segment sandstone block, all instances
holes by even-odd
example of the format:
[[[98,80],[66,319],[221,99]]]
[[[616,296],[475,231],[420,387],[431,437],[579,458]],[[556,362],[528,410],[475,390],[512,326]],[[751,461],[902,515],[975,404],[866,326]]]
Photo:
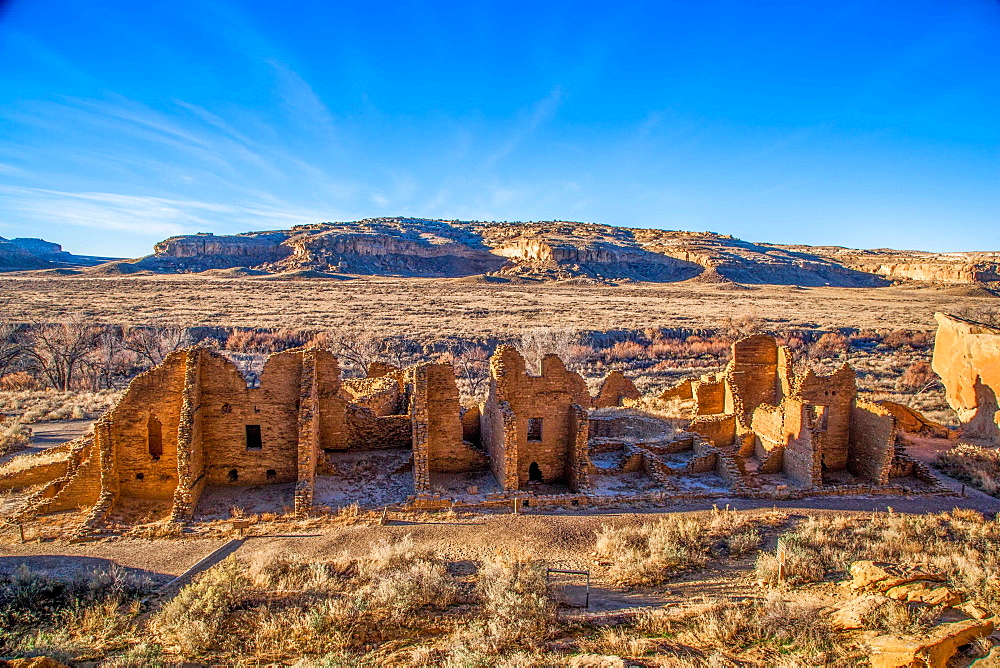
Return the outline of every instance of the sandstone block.
[[[972,620],[943,624],[936,627],[926,636],[921,637],[907,636],[879,636],[869,642],[872,652],[869,658],[873,668],[900,668],[904,667],[925,668],[945,668],[949,659],[957,653],[958,648],[979,638],[987,636],[993,632],[994,627],[992,618],[985,620]]]
[[[933,571],[928,565],[903,566],[866,560],[855,562],[850,569],[852,580],[849,586],[854,589],[860,589],[871,587],[883,592],[903,584],[922,580],[939,582],[945,579],[941,573]]]

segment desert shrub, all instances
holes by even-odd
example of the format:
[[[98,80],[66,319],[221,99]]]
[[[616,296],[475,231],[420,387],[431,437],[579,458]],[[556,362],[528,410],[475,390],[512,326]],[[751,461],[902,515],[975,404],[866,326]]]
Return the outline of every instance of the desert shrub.
[[[60,392],[49,390],[47,391],[20,391],[0,392],[0,412],[11,414],[21,414],[21,423],[26,424],[42,421],[91,418],[96,417],[104,412],[117,401],[121,393],[114,390],[105,390],[97,392],[83,391]]]
[[[761,545],[763,541],[760,531],[755,528],[750,528],[734,534],[727,540],[727,546],[729,551],[732,556],[740,556],[751,552],[758,549]]]
[[[602,353],[607,361],[630,361],[647,357],[646,347],[642,343],[635,341],[621,341],[616,343]]]
[[[909,391],[916,391],[925,387],[937,377],[929,362],[925,360],[918,360],[908,366],[900,379],[900,385],[902,389]]]
[[[655,523],[619,528],[604,526],[597,537],[596,551],[599,559],[609,563],[607,574],[612,582],[631,585],[652,584],[664,581],[673,573],[683,569],[704,566],[708,557],[708,545],[702,533],[702,526],[696,519],[675,515],[668,515]]]
[[[0,424],[0,457],[23,448],[30,442],[31,434],[30,429],[22,425],[20,419],[12,419]]]
[[[961,443],[955,447],[940,454],[936,462],[936,466],[952,477],[967,483],[994,497],[1000,497],[1000,450],[969,443]]]
[[[25,370],[6,374],[0,377],[0,391],[11,392],[16,392],[37,390],[41,389],[41,383]]]
[[[915,350],[923,350],[927,349],[933,345],[935,336],[934,332],[922,331],[894,330],[885,335],[882,339],[883,344],[891,349],[909,348]]]
[[[383,608],[388,611],[391,618],[397,621],[425,606],[433,606],[441,609],[446,608],[454,602],[457,592],[455,584],[443,564],[423,560],[412,563],[408,567],[390,571],[372,582],[369,588],[371,605]]]
[[[218,637],[226,616],[246,595],[249,582],[243,571],[243,567],[232,556],[221,563],[199,575],[191,584],[182,588],[179,593],[152,618],[152,627],[162,644],[171,648],[188,657],[200,655],[220,641]]]
[[[546,633],[555,620],[555,604],[548,595],[545,564],[525,556],[505,553],[486,560],[479,569],[476,590],[482,605],[485,631],[490,641],[500,647],[537,640]]]
[[[862,616],[861,622],[866,629],[873,630],[883,634],[892,634],[899,635],[924,633],[931,625],[938,612],[932,608],[909,605],[893,600],[886,600],[876,605]]]
[[[828,650],[833,646],[836,638],[818,604],[810,603],[789,602],[772,595],[761,601],[739,602],[732,601],[711,603],[708,608],[691,617],[687,629],[706,646],[727,649],[763,645],[779,646],[786,652],[795,651],[812,654]]]
[[[848,339],[844,334],[829,332],[824,334],[809,347],[809,356],[818,359],[840,356],[848,351]]]
[[[149,578],[133,576],[120,567],[76,574],[68,579],[34,571],[22,565],[13,575],[0,577],[0,653],[22,652],[37,649],[54,652],[67,648],[106,648],[116,646],[128,640],[133,621],[132,615],[123,614],[123,609],[134,611],[138,599],[153,589]]]

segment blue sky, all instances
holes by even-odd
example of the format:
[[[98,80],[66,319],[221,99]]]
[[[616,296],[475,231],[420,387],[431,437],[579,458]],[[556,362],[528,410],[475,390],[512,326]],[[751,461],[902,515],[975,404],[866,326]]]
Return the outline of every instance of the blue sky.
[[[206,231],[226,233],[389,214],[469,220],[576,220],[627,226],[716,231],[755,241],[934,250],[1000,250],[1000,2],[993,0],[602,2],[309,2],[12,0],[0,8],[0,236],[43,236],[79,253],[137,257],[168,235]]]

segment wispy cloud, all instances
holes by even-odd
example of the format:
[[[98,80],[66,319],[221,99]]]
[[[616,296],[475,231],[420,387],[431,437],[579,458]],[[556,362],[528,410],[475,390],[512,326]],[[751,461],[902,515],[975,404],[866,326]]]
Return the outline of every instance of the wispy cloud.
[[[560,85],[553,87],[548,95],[534,104],[530,112],[517,126],[498,150],[489,156],[483,163],[485,169],[492,170],[497,164],[516,151],[521,144],[528,139],[544,124],[553,118],[566,97],[565,93]]]
[[[124,195],[104,192],[71,192],[34,188],[0,187],[0,203],[29,217],[42,221],[58,221],[64,224],[125,233],[171,235],[218,229],[220,225],[240,220],[241,229],[278,228],[299,224],[312,223],[338,216],[336,211],[319,211],[301,208],[282,202],[249,201],[238,205],[225,203],[151,196]]]

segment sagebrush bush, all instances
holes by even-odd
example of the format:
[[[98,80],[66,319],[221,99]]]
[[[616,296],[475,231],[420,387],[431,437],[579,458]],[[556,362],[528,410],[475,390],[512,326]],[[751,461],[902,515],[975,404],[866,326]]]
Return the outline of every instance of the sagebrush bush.
[[[950,476],[969,484],[992,496],[1000,497],[1000,450],[970,443],[961,443],[953,448],[940,454],[935,465]]]
[[[30,442],[31,434],[30,429],[24,426],[19,419],[13,419],[0,424],[0,457],[23,448]]]
[[[479,569],[476,590],[482,605],[485,630],[490,640],[500,647],[537,640],[544,635],[555,620],[555,604],[548,595],[545,564],[525,556],[505,553],[486,560]]]
[[[607,576],[613,582],[627,585],[654,584],[664,581],[673,573],[682,569],[702,566],[706,563],[709,551],[708,544],[701,525],[696,519],[674,514],[665,516],[656,523],[618,528],[604,526],[598,535],[596,546],[598,558],[608,563]]]
[[[186,586],[152,618],[151,625],[163,645],[170,647],[186,657],[195,657],[205,652],[218,642],[218,636],[227,615],[245,596],[250,583],[241,566],[234,557],[229,557],[218,565],[202,573],[190,584]]]

